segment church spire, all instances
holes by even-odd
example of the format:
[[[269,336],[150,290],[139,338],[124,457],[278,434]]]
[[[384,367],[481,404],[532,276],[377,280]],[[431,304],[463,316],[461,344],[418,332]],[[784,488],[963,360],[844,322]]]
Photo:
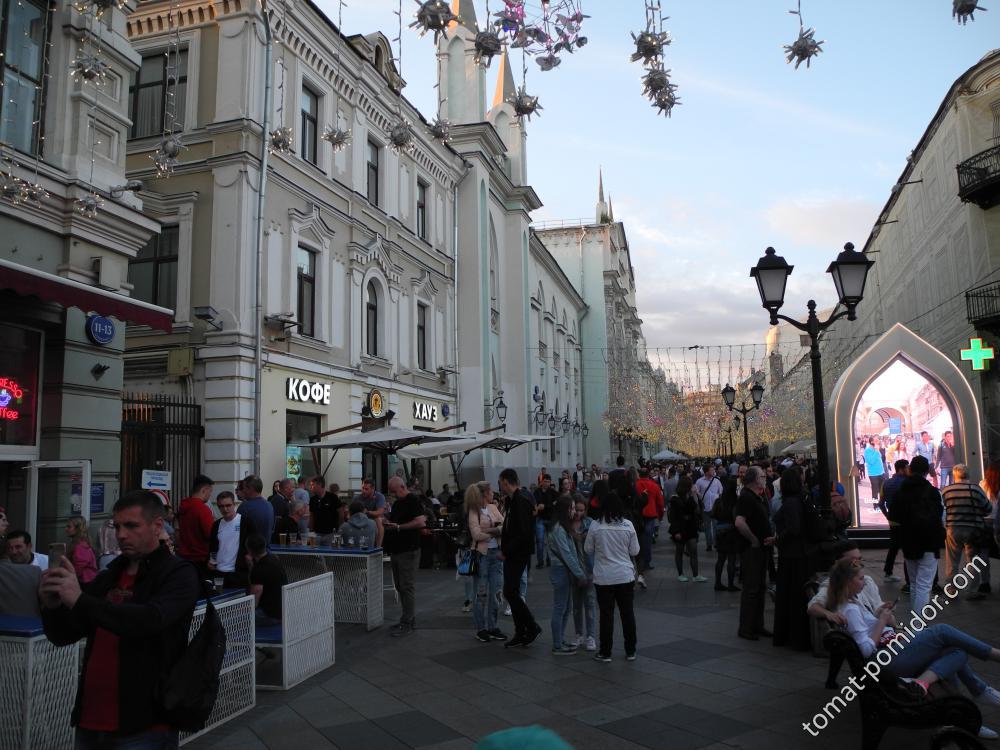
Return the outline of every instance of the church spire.
[[[605,201],[602,170],[599,166],[599,177],[598,200],[595,208],[596,224],[607,223],[608,219],[608,205]]]
[[[492,102],[491,108],[495,109],[500,106],[506,101],[512,100],[516,94],[516,89],[510,65],[508,54],[505,48],[500,58],[497,82],[494,98]]]
[[[458,23],[472,31],[476,32],[478,23],[473,0],[453,0],[452,5],[452,13],[459,18]]]
[[[613,224],[615,220],[614,218],[613,207],[611,196],[609,192],[608,199],[608,221]]]

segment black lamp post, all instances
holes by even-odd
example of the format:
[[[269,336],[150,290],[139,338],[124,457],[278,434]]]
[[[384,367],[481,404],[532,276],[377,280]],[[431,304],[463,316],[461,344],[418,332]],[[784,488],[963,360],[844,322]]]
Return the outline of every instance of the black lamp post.
[[[556,419],[554,413],[550,413],[548,417],[547,423],[550,431],[550,433],[554,433],[555,428],[556,424]]]
[[[488,421],[492,421],[492,416],[495,414],[501,423],[504,424],[506,420],[507,412],[508,407],[503,400],[503,392],[501,389],[492,403],[487,406]]]
[[[855,251],[853,244],[847,243],[842,251],[826,270],[833,278],[840,304],[845,308],[821,322],[815,314],[816,302],[810,299],[807,304],[808,316],[805,323],[778,313],[784,302],[786,281],[793,268],[769,246],[764,255],[749,273],[756,280],[763,307],[769,311],[771,326],[783,320],[809,336],[811,344],[810,355],[812,370],[814,413],[821,507],[830,508],[830,481],[820,350],[818,342],[820,333],[842,317],[852,321],[856,320],[856,307],[862,301],[867,275],[873,263],[864,253]]]
[[[582,426],[581,431],[584,439],[588,438],[589,432],[589,428],[588,426],[585,422]]]
[[[734,429],[738,430],[740,422],[739,416],[734,415],[733,420],[733,424],[724,428],[722,426],[724,420],[720,417],[719,422],[720,431],[725,433],[728,435],[729,445],[729,454],[730,456],[734,455],[734,451],[732,435]],[[724,442],[722,446],[722,451],[724,451]]]
[[[568,413],[561,421],[562,430],[564,435],[568,435],[569,431],[570,431],[571,425],[568,419]]]
[[[722,390],[722,394],[726,407],[731,411],[735,411],[744,416],[743,423],[743,427],[745,454],[747,463],[750,464],[750,453],[748,437],[748,422],[745,415],[759,407],[762,400],[765,388],[760,384],[756,382],[750,389],[751,404],[748,406],[745,396],[742,405],[738,406],[735,405],[736,391],[731,385],[727,384]]]

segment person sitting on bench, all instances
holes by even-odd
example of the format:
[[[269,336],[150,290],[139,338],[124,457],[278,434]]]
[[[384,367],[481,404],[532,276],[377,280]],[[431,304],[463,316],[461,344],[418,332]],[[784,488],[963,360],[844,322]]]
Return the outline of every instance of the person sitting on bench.
[[[255,623],[259,628],[280,624],[282,616],[282,587],[288,583],[287,577],[277,557],[269,553],[264,538],[257,533],[247,537],[246,544],[247,553],[246,557],[249,570],[249,587],[247,592],[255,597]]]

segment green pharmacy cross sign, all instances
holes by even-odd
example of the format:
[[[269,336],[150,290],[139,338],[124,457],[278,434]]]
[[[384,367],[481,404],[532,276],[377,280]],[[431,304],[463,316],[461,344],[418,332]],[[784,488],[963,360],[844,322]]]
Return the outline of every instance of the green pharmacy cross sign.
[[[971,338],[969,349],[961,349],[960,354],[962,360],[972,362],[972,369],[975,371],[980,371],[988,369],[989,361],[995,358],[994,348],[990,347],[984,347],[982,338]]]

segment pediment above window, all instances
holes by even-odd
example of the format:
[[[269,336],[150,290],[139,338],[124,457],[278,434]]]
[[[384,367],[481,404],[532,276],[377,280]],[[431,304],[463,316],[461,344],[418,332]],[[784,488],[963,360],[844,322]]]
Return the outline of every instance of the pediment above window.
[[[392,287],[399,287],[403,268],[393,263],[388,245],[380,235],[376,234],[373,240],[366,244],[354,243],[349,244],[351,264],[356,267],[363,269],[376,265]]]

